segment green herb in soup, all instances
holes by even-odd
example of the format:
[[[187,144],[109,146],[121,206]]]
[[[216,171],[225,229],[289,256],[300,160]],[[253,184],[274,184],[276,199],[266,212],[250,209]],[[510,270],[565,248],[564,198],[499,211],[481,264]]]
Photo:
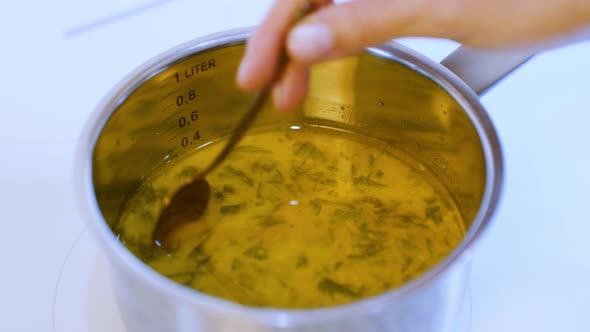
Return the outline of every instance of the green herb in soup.
[[[197,173],[198,169],[213,158],[225,142],[213,143],[155,172],[129,200],[121,216],[117,229],[121,242],[138,257],[154,269],[177,282],[207,294],[248,305],[281,308],[311,308],[337,305],[376,295],[395,288],[419,276],[444,258],[457,246],[464,236],[464,227],[453,201],[431,175],[402,160],[398,151],[359,136],[323,129],[304,128],[297,130],[258,133],[247,136],[226,162],[207,178],[212,188],[209,206],[201,219],[178,228],[171,235],[172,249],[159,248],[152,243],[152,235],[158,215],[173,191]]]

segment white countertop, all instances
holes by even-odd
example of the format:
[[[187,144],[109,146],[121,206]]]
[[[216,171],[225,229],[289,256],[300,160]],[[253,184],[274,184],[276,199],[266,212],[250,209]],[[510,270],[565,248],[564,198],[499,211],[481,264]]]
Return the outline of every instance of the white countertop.
[[[2,212],[2,239],[0,243],[0,331],[36,331],[75,332],[124,331],[110,293],[106,262],[79,218],[72,187],[73,148],[89,113],[104,94],[128,72],[155,55],[184,41],[214,32],[256,24],[271,1],[215,0],[112,0],[92,1],[56,0],[48,2],[25,0],[0,3],[1,82],[0,135],[0,208]],[[587,305],[590,299],[590,242],[589,197],[590,179],[590,108],[587,100],[590,95],[590,42],[545,53],[536,57],[499,84],[482,99],[496,126],[504,149],[506,172],[504,194],[492,227],[477,250],[471,277],[472,309],[471,330],[477,332],[563,331],[574,332],[590,331],[590,317]],[[455,47],[454,43],[436,40],[407,39],[403,42],[438,61]]]

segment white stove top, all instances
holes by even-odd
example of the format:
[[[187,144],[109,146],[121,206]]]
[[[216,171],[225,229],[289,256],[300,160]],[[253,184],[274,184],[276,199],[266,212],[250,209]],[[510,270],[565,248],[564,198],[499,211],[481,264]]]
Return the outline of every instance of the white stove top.
[[[0,3],[0,32],[2,75],[0,92],[2,99],[0,130],[0,207],[3,215],[0,248],[0,331],[125,332],[111,293],[105,260],[85,229],[84,221],[79,219],[72,187],[73,150],[82,126],[89,113],[108,90],[131,70],[153,56],[184,41],[213,32],[257,24],[271,0],[215,0],[113,0],[93,1],[57,0],[49,2],[24,0]],[[496,126],[503,144],[506,164],[506,177],[504,195],[493,226],[478,249],[470,281],[471,297],[462,317],[462,331],[486,332],[555,331],[581,332],[590,330],[587,302],[590,298],[589,219],[586,212],[590,203],[590,166],[590,110],[588,106],[590,67],[590,42],[542,54],[530,61],[497,86],[482,99]],[[405,43],[438,61],[457,45],[447,41],[404,39]]]

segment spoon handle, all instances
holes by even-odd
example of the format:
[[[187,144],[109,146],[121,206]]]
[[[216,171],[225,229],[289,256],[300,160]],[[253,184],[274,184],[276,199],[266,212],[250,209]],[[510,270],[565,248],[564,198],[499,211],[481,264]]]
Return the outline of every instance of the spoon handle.
[[[274,85],[282,75],[288,62],[288,55],[285,49],[283,47],[279,60],[278,67],[270,83],[260,90],[256,94],[246,113],[234,129],[232,134],[229,140],[222,150],[208,167],[199,176],[204,177],[211,171],[221,164],[230,153],[241,140],[250,126],[262,109],[269,95],[271,90]],[[311,7],[309,2],[305,0],[305,4],[299,13],[295,22],[299,21],[310,11]]]
[[[201,177],[205,177],[210,172],[222,163],[240,141],[243,137],[250,126],[262,109],[270,92],[270,87],[266,87],[256,93],[256,94],[246,113],[235,128],[229,140],[222,150],[208,167],[201,173]]]

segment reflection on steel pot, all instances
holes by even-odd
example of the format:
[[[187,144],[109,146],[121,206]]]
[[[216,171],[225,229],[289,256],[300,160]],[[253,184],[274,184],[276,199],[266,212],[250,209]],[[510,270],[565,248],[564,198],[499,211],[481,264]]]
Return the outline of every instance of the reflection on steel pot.
[[[83,217],[90,225],[111,265],[113,285],[128,331],[361,331],[439,332],[452,330],[464,294],[473,245],[483,234],[490,221],[500,193],[502,178],[502,159],[500,146],[492,125],[478,99],[479,94],[531,56],[526,53],[484,53],[461,48],[439,65],[393,42],[369,49],[355,56],[316,66],[313,71],[309,95],[299,111],[280,115],[270,107],[264,110],[254,125],[255,130],[283,128],[292,124],[338,128],[372,138],[402,151],[436,176],[453,198],[467,231],[463,240],[451,254],[419,277],[399,287],[375,296],[338,306],[313,309],[288,310],[245,306],[204,294],[183,286],[161,275],[140,261],[119,242],[113,230],[129,195],[157,168],[175,161],[179,156],[229,134],[251,96],[238,90],[235,85],[235,74],[250,30],[239,30],[213,35],[184,44],[156,58],[133,73],[111,92],[97,108],[82,136],[76,162],[76,180]]]

